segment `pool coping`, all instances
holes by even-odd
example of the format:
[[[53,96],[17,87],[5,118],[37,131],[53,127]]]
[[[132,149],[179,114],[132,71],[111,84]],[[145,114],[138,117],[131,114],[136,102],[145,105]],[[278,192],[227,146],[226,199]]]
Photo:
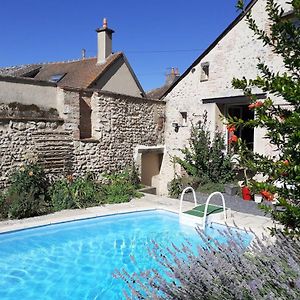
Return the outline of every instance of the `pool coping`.
[[[101,218],[109,217],[113,216],[129,214],[145,212],[158,211],[164,211],[175,214],[175,212],[168,211],[163,209],[145,209],[147,210],[134,211],[124,212],[114,213],[96,216],[86,217],[76,219],[47,223],[40,225],[35,225],[18,229],[16,229],[5,231],[1,231],[1,228],[0,231],[0,235],[11,233],[19,232],[30,229],[34,229],[41,228],[49,226],[64,224],[75,222],[86,221]]]
[[[10,220],[0,221],[0,234],[5,233],[19,231],[31,228],[43,227],[44,226],[82,220],[128,213],[141,212],[160,210],[178,214],[179,208],[179,204],[178,200],[165,197],[161,197],[154,195],[147,194],[143,197],[138,199],[134,199],[127,203],[111,204],[83,209],[66,210],[46,215],[17,220]],[[225,221],[228,226],[233,226],[237,225],[240,229],[252,230],[257,235],[267,234],[267,228],[272,226],[272,222],[270,218],[231,211],[234,219]],[[183,209],[190,209],[193,207],[193,203],[184,200]]]

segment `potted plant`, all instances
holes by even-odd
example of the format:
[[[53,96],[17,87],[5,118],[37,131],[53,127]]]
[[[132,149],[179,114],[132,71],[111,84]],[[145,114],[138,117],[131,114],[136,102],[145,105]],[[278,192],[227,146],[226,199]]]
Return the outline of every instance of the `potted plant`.
[[[241,187],[242,195],[243,200],[250,201],[248,200],[253,200],[250,187],[249,180],[247,174],[247,169],[245,166],[243,170],[244,174],[244,179],[245,177],[244,183]]]
[[[254,194],[254,201],[257,203],[261,203],[263,199],[263,197],[260,193],[258,194]]]

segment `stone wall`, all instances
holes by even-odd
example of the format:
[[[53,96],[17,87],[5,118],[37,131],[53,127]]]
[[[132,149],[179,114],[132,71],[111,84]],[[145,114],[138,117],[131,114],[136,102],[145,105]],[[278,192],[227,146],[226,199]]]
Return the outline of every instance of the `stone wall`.
[[[39,116],[30,117],[26,115],[19,116],[18,113],[4,115],[4,113],[0,114],[0,167],[1,171],[0,180],[0,188],[6,185],[9,174],[27,160],[33,158],[38,160],[46,169],[50,173],[59,175],[68,174],[83,175],[87,172],[100,173],[110,171],[120,170],[132,164],[136,148],[140,146],[155,146],[164,143],[164,126],[165,102],[90,90],[65,89],[60,91],[60,99],[64,102],[63,109],[63,118],[58,117],[58,113],[51,115],[41,112]],[[80,139],[80,102],[81,98],[90,99],[92,111],[91,119],[92,129],[92,138]]]
[[[2,118],[0,121],[0,134],[1,138],[0,151],[0,168],[1,172],[0,177],[0,188],[6,185],[8,177],[15,168],[19,167],[24,163],[31,160],[38,161],[43,164],[45,168],[55,174],[63,172],[69,172],[68,168],[72,165],[72,160],[71,156],[74,149],[70,133],[66,132],[62,127],[62,120],[59,119],[55,120],[54,119],[50,120],[11,119],[10,120]]]
[[[111,93],[103,92],[94,92],[91,97],[91,105],[92,113],[91,117],[92,131],[92,138],[88,139],[75,139],[74,142],[76,163],[74,173],[81,174],[88,172],[98,172],[120,170],[128,166],[132,165],[135,149],[139,146],[156,146],[164,143],[164,124],[165,106],[165,102]],[[73,112],[70,112],[71,121],[66,121],[66,126],[75,128],[77,126],[72,122],[79,122],[74,119]],[[68,91],[68,98],[72,98],[75,104],[76,92]],[[87,97],[86,92],[81,92],[78,98]],[[79,109],[76,105],[75,110]]]

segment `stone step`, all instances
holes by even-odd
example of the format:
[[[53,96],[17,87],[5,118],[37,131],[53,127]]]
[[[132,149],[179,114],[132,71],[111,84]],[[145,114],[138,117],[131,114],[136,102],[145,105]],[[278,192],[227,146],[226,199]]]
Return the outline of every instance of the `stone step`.
[[[60,143],[58,142],[63,143],[72,143],[72,140],[66,139],[47,139],[39,140],[35,139],[35,142],[38,143]]]
[[[54,136],[52,135],[61,135],[70,136],[70,133],[68,132],[62,132],[64,131],[60,132],[46,131],[42,131],[44,132],[33,132],[32,135],[39,136],[50,135]]]
[[[72,147],[50,147],[50,145],[47,149],[46,147],[42,148],[36,147],[37,150],[41,153],[62,153],[71,152],[73,151]]]
[[[39,155],[39,156],[42,160],[47,161],[56,159],[65,160],[70,157],[68,154],[57,154],[50,153],[43,155]]]
[[[59,157],[54,156],[50,157],[46,157],[48,158],[44,160],[45,163],[58,161],[59,162],[65,162],[65,158],[64,160],[65,157]]]
[[[156,187],[152,187],[146,186],[148,187],[145,187],[139,190],[139,191],[143,193],[156,195]]]

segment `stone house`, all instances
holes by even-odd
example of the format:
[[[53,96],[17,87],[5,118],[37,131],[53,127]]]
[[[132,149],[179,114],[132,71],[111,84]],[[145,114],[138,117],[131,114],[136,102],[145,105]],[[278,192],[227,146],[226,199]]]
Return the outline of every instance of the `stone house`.
[[[146,98],[143,90],[124,54],[120,52],[112,53],[112,38],[113,30],[108,28],[105,19],[102,28],[96,30],[98,35],[98,52],[96,58],[87,58],[83,56],[81,60],[65,62],[27,65],[9,68],[1,68],[0,73],[0,134],[1,138],[0,151],[0,185],[5,186],[9,175],[12,170],[33,156],[42,164],[48,172],[55,174],[69,174],[82,175],[88,172],[98,173],[123,169],[127,166],[132,165],[134,158],[139,163],[143,183],[150,185],[152,176],[158,174],[158,166],[162,156],[163,148],[164,116],[165,101]]]
[[[233,89],[231,82],[233,78],[255,78],[258,72],[256,67],[259,59],[267,63],[275,71],[283,71],[283,66],[281,58],[275,55],[256,38],[248,27],[245,17],[250,10],[259,27],[265,30],[269,31],[269,22],[267,16],[265,0],[252,0],[245,9],[221,34],[191,65],[174,84],[167,89],[161,98],[166,101],[165,150],[160,173],[155,179],[160,194],[167,194],[167,183],[173,179],[175,173],[180,175],[182,171],[178,166],[174,166],[172,162],[172,156],[182,156],[179,150],[187,146],[190,135],[191,125],[197,123],[206,110],[212,136],[219,129],[228,139],[226,127],[223,123],[223,118],[229,115],[247,119],[255,117],[248,108],[249,102],[241,90]],[[264,137],[265,133],[263,129],[257,128],[253,130],[245,130],[236,133],[256,152],[268,154],[273,152],[271,146]],[[253,90],[259,99],[265,99],[268,95],[259,90]],[[284,0],[279,0],[286,11],[286,16],[290,15],[288,6]],[[276,104],[285,105],[282,99],[275,99]]]

